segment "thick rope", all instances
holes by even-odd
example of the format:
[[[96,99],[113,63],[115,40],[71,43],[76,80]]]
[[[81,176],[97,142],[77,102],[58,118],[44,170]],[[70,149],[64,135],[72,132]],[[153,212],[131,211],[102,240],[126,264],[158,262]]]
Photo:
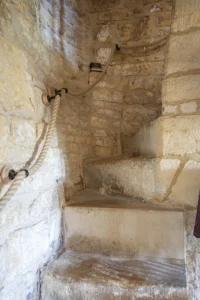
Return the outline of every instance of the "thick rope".
[[[60,95],[56,95],[53,105],[52,114],[50,123],[46,138],[41,152],[38,158],[34,164],[28,171],[29,171],[29,175],[34,175],[37,171],[42,165],[44,161],[52,139],[53,133],[55,127],[60,101]],[[22,182],[25,177],[25,172],[26,171],[22,170],[16,176],[11,185],[0,201],[0,210],[2,210],[2,209],[7,202],[12,198],[18,189]]]
[[[132,49],[136,48],[149,47],[157,45],[167,40],[168,36],[166,36],[158,40],[152,41],[143,41],[135,43],[132,43],[128,45],[120,45],[120,50],[127,49]]]
[[[98,84],[98,83],[106,73],[107,70],[111,62],[116,49],[115,45],[112,49],[111,47],[111,52],[108,60],[106,65],[104,69],[101,73],[101,74],[94,83],[85,90],[81,92],[75,92],[68,90],[68,94],[74,96],[81,96],[85,94],[91,90],[94,89],[92,88]]]
[[[29,174],[30,175],[34,175],[42,165],[43,164],[50,145],[52,139],[53,133],[56,123],[60,101],[60,95],[56,95],[53,105],[52,114],[50,123],[44,144],[41,152],[38,158],[34,164],[29,170],[28,168]],[[0,200],[0,212],[3,208],[13,196],[14,196],[22,182],[25,177],[25,171],[21,170],[16,176],[7,191],[4,195]],[[85,94],[91,90],[94,86],[96,86],[101,79],[105,74],[112,59],[115,51],[115,47],[111,48],[111,53],[105,68],[104,70],[94,83],[89,87],[85,90],[81,92],[67,92],[71,95],[76,96],[81,96]]]

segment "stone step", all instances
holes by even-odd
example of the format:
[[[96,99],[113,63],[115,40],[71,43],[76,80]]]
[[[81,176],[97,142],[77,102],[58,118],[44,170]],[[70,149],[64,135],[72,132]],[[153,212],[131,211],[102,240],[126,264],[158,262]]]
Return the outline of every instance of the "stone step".
[[[167,156],[171,155],[176,156],[190,155],[192,154],[199,153],[200,149],[200,134],[199,130],[200,126],[200,115],[194,115],[192,116],[182,116],[170,117],[164,116],[157,119],[149,123],[144,125],[134,136],[132,140],[132,147],[129,148],[128,152],[135,155],[148,156],[152,157]]]
[[[105,193],[120,194],[137,197],[142,199],[145,201],[162,201],[167,193],[174,177],[180,165],[180,160],[176,159],[163,159],[155,158],[153,159],[141,157],[134,157],[130,158],[121,157],[117,158],[99,159],[87,160],[84,164],[84,179],[86,187],[97,189]]]
[[[98,253],[106,255],[141,256],[174,259],[184,259],[184,227],[183,210],[176,208],[169,208],[156,205],[152,205],[148,203],[142,203],[133,199],[126,198],[122,198],[120,203],[120,197],[115,197],[99,195],[86,190],[79,193],[78,196],[74,196],[74,200],[64,209],[65,237],[66,248],[79,252],[86,253]],[[82,197],[83,201],[79,201]]]
[[[157,260],[139,258],[131,260],[127,258],[117,257],[109,257],[97,255],[85,254],[78,254],[74,252],[68,251],[63,254],[46,269],[43,278],[41,296],[41,300],[115,300],[133,300],[137,299],[146,300],[154,299],[163,300],[168,299],[173,300],[184,300],[188,299],[186,289],[185,265],[179,261],[175,262],[171,261]]]

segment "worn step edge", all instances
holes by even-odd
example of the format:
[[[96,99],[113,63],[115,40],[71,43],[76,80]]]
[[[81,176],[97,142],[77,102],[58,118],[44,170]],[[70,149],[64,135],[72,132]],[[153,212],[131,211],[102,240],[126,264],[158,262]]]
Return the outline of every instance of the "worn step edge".
[[[180,286],[173,281],[173,284],[165,284],[166,280],[169,280],[170,276],[175,276],[175,278],[179,278],[176,267],[174,273],[171,269],[171,275],[169,270],[159,267],[158,261],[154,261],[157,266],[156,272],[153,268],[151,271],[154,275],[157,272],[163,273],[163,277],[164,283],[152,282],[148,282],[148,279],[138,280],[136,271],[135,275],[130,268],[130,264],[128,259],[127,271],[124,265],[127,261],[127,259],[123,259],[116,257],[111,260],[104,256],[92,255],[84,254],[80,255],[70,251],[67,251],[57,260],[46,269],[43,279],[42,288],[42,300],[62,300],[66,299],[71,300],[77,300],[81,299],[86,300],[97,300],[118,299],[117,296],[121,299],[121,297],[130,297],[127,299],[156,299],[175,299],[184,300],[188,299],[186,289],[186,282],[184,277],[183,281]],[[141,262],[136,261],[133,263],[137,264],[144,263],[144,267],[148,267],[149,260],[142,260]],[[179,266],[183,271],[184,266],[177,265],[177,269]],[[166,267],[164,263],[162,267]],[[140,269],[143,268],[141,264]],[[142,276],[144,277],[144,271]]]

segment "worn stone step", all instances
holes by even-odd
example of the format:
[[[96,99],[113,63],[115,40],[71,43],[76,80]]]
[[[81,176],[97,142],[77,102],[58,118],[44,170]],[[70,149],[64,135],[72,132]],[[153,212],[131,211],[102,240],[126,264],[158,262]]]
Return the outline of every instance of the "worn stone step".
[[[165,156],[178,156],[189,155],[199,153],[200,149],[200,135],[199,131],[200,125],[200,115],[194,115],[192,116],[182,116],[170,117],[164,116],[157,119],[147,124],[144,124],[141,128],[132,139],[132,147],[129,147],[128,152],[135,155],[148,156],[154,157]]]
[[[118,257],[108,257],[99,255],[83,254],[78,254],[74,252],[68,251],[63,254],[46,269],[43,278],[41,295],[43,300],[123,300],[134,300],[138,299],[145,300],[155,299],[160,300],[164,300],[168,299],[173,300],[184,300],[188,299],[186,289],[185,265],[180,261],[174,261],[156,260],[140,258],[133,259]]]
[[[119,198],[115,201],[115,197],[101,195],[95,196],[95,192],[90,195],[88,191],[84,191],[79,194],[77,204],[75,195],[73,203],[66,207],[64,211],[65,237],[66,248],[85,253],[100,253],[108,255],[139,256],[168,258],[179,259],[184,259],[184,228],[183,211],[180,209],[163,207],[147,203],[143,203],[133,200],[126,200],[122,199],[121,204]],[[88,201],[80,202],[80,197]]]
[[[86,187],[101,190],[106,193],[119,194],[130,196],[138,197],[146,201],[162,201],[167,193],[169,189],[176,172],[180,165],[180,160],[176,159],[163,159],[155,158],[153,159],[141,157],[135,157],[129,158],[121,157],[119,158],[99,159],[87,160],[84,164],[84,179]]]

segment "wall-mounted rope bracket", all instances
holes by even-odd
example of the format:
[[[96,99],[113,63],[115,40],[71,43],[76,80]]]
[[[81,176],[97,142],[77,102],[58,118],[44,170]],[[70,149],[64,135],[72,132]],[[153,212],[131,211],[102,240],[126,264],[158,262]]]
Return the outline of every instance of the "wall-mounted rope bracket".
[[[67,92],[68,94],[68,89],[66,88],[62,88],[59,90],[55,89],[55,95],[52,96],[44,94],[42,95],[42,99],[43,103],[45,106],[49,106],[49,105],[54,98],[55,100],[55,98],[58,94],[61,98],[61,91],[64,90],[66,94]]]

